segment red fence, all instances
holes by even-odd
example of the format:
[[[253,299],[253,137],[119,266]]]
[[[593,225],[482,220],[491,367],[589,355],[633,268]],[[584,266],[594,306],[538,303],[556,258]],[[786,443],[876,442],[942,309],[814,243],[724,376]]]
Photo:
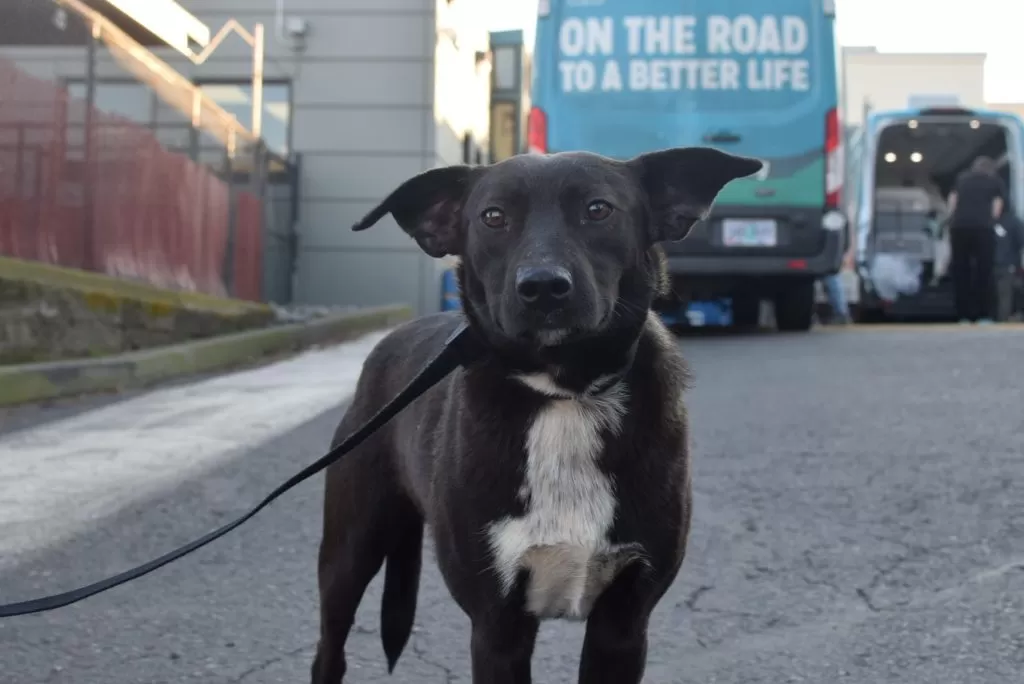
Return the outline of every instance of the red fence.
[[[150,128],[95,109],[87,115],[85,103],[51,83],[31,77],[9,61],[0,59],[0,254],[95,271],[161,286],[257,300],[261,299],[262,201],[249,191],[234,191],[208,168],[161,146]],[[234,245],[232,259],[225,259],[229,243]]]

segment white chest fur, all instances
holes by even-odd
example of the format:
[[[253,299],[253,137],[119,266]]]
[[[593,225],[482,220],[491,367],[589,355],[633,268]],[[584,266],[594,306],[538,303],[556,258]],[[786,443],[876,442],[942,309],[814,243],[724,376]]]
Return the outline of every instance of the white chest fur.
[[[507,595],[521,570],[528,570],[527,609],[541,617],[585,618],[594,599],[626,561],[638,557],[634,549],[615,549],[609,545],[608,536],[614,521],[616,503],[613,484],[597,465],[604,446],[602,434],[619,430],[625,410],[626,388],[620,384],[598,396],[565,397],[546,376],[527,376],[518,379],[549,397],[547,405],[539,411],[527,432],[525,477],[520,494],[526,509],[522,517],[507,517],[490,524],[488,532],[496,570]]]

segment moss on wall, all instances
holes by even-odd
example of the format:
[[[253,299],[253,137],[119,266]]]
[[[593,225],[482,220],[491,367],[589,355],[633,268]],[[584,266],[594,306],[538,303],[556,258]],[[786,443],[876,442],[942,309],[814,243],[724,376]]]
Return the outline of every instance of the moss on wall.
[[[0,364],[93,357],[160,346],[262,327],[273,321],[273,311],[266,305],[196,293],[165,290],[140,283],[119,280],[102,275],[44,264],[0,257]]]

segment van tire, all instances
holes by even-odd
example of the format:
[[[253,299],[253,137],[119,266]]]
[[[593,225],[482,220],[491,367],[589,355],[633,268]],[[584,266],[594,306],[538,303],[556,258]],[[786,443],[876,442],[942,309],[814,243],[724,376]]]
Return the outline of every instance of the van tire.
[[[881,309],[859,305],[855,308],[854,315],[854,319],[857,323],[866,324],[878,324],[886,322],[885,312]]]
[[[758,297],[749,295],[740,295],[732,298],[732,322],[733,326],[741,329],[753,329],[758,327],[760,323],[760,311],[761,301]]]
[[[799,332],[808,331],[813,324],[814,312],[814,280],[801,280],[786,287],[778,292],[774,299],[775,319],[778,330],[784,332]]]

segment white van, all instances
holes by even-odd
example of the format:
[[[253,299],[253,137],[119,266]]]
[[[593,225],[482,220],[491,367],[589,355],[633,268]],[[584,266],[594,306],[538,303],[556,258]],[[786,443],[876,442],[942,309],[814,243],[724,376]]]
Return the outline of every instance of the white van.
[[[948,232],[944,227],[946,200],[959,174],[970,166],[976,157],[983,155],[997,160],[1002,178],[1009,190],[1007,211],[1019,216],[1024,203],[1024,120],[1011,113],[953,107],[927,108],[871,112],[864,125],[850,140],[848,151],[848,210],[852,221],[858,289],[857,304],[858,320],[909,319],[955,319],[952,284],[948,272],[949,253]]]

